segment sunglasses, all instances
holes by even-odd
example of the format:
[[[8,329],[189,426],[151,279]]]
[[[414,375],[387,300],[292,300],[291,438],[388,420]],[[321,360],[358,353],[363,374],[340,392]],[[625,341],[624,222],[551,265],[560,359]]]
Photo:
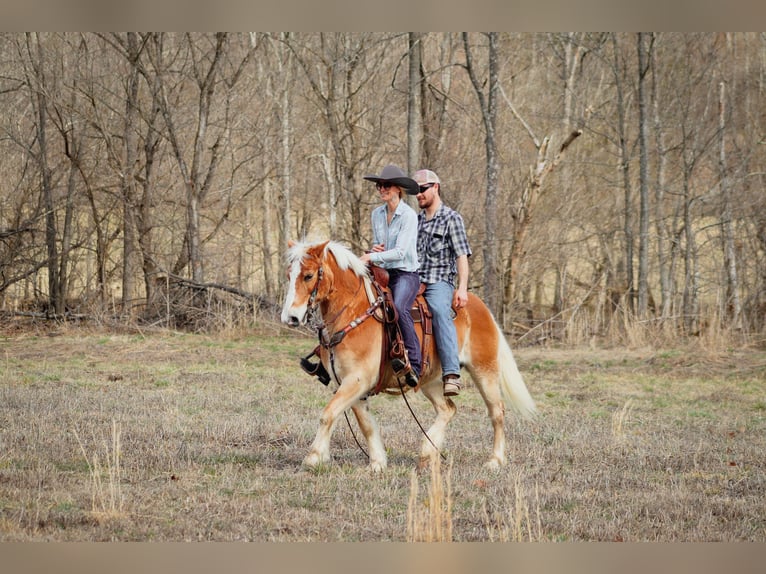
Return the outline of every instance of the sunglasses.
[[[419,187],[420,192],[424,192],[426,191],[435,185],[434,183],[427,183],[429,184],[421,185]]]
[[[388,182],[379,182],[375,184],[376,189],[379,190],[386,190],[394,186],[392,183]]]

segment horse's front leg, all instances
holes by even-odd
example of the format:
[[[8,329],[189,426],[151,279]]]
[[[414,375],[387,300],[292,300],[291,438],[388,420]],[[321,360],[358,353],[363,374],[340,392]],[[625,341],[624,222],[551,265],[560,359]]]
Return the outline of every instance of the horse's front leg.
[[[362,383],[362,377],[357,373],[351,373],[344,377],[338,389],[324,410],[320,418],[318,430],[308,455],[304,458],[303,465],[312,468],[324,463],[330,463],[330,441],[333,429],[340,416],[345,411],[359,400],[368,390],[368,385]]]
[[[369,451],[369,467],[374,472],[379,472],[384,470],[387,465],[387,457],[385,449],[377,422],[369,411],[367,401],[361,401],[352,406],[353,411],[360,428],[366,439]]]

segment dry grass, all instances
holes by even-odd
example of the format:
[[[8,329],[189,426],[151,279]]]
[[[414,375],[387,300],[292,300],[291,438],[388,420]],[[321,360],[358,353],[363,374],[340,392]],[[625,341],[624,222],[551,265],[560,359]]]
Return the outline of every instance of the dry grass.
[[[542,414],[534,424],[507,419],[510,465],[494,473],[481,467],[490,452],[491,430],[482,401],[471,384],[457,401],[459,410],[448,432],[447,465],[413,476],[421,435],[400,398],[384,396],[371,399],[389,452],[389,470],[379,475],[370,474],[350,429],[341,420],[332,439],[333,464],[310,472],[300,468],[330,391],[301,373],[296,361],[315,341],[275,329],[258,334],[217,336],[94,332],[63,328],[53,333],[20,332],[0,340],[0,541],[162,540],[351,541],[451,540],[456,541],[766,541],[766,352],[755,348],[714,348],[558,349],[518,348],[517,361]],[[429,402],[414,394],[413,407],[423,422],[432,416]]]
[[[429,479],[427,497],[421,500],[419,496],[419,485],[418,474],[414,469],[411,474],[411,484],[408,511],[408,525],[407,540],[411,542],[452,542],[452,504],[450,475],[451,477],[451,465],[446,477],[443,481],[441,470],[441,459],[437,457],[435,463],[431,465]]]

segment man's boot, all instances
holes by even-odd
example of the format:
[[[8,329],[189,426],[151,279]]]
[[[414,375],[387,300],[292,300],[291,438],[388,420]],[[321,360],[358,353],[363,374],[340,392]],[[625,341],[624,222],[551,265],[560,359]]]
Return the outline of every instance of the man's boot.
[[[461,385],[459,375],[455,374],[446,374],[443,379],[443,393],[445,397],[450,397],[459,395],[461,389]]]

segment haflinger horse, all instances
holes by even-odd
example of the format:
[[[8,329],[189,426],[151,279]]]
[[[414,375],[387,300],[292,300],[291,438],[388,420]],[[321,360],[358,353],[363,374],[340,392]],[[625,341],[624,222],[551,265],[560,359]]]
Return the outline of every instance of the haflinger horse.
[[[312,244],[291,242],[288,250],[289,284],[281,314],[281,321],[292,326],[305,325],[311,312],[318,311],[320,322],[320,357],[323,365],[339,386],[321,415],[319,427],[309,453],[302,462],[309,468],[330,462],[330,440],[334,425],[347,409],[351,409],[367,442],[370,470],[379,472],[387,467],[387,456],[377,423],[367,407],[367,397],[378,391],[403,393],[411,389],[397,380],[389,364],[381,368],[384,327],[374,316],[375,301],[370,286],[372,280],[367,266],[345,246],[333,241]],[[504,395],[522,418],[533,418],[537,408],[523,381],[508,343],[486,305],[470,292],[467,305],[456,312],[455,320],[458,336],[461,364],[468,371],[486,404],[494,433],[492,454],[485,466],[496,468],[506,463],[504,423]],[[424,368],[418,387],[433,405],[437,417],[423,439],[420,455],[420,467],[426,466],[440,453],[447,425],[456,413],[455,402],[443,395],[440,362],[432,347],[425,352],[432,357],[431,364]],[[422,328],[416,323],[416,330],[422,341]],[[433,345],[433,337],[428,337],[429,344]]]

